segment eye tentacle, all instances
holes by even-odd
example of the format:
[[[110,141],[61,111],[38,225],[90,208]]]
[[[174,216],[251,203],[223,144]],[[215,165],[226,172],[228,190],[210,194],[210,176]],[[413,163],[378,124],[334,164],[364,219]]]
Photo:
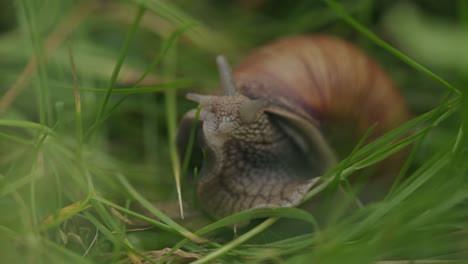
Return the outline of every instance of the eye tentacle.
[[[252,123],[265,108],[268,104],[268,101],[264,99],[254,99],[256,100],[251,100],[244,103],[240,106],[239,111],[239,116],[241,121],[246,124]]]
[[[232,96],[236,95],[237,91],[232,75],[231,67],[230,66],[226,59],[223,55],[219,55],[216,60],[218,67],[219,74],[221,83],[221,87],[224,95],[228,96]]]
[[[213,96],[207,95],[203,95],[195,93],[188,93],[187,95],[186,93],[186,98],[189,100],[196,102],[202,105],[207,105],[211,100]]]

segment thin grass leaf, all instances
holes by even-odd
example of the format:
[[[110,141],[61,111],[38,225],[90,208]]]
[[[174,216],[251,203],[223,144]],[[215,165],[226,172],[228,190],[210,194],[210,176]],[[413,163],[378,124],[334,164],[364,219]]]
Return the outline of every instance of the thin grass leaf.
[[[413,162],[417,152],[420,151],[422,145],[428,134],[429,130],[427,130],[416,142],[414,146],[413,146],[398,175],[394,182],[393,182],[391,187],[385,199],[383,200],[388,200],[388,198],[392,196],[397,187],[398,187],[404,176]]]
[[[462,139],[465,137],[464,135],[462,126],[461,125],[458,131],[457,135],[452,151],[453,154],[455,154],[459,151],[460,151]]]
[[[460,137],[460,141],[462,146],[465,146],[468,144],[468,134],[467,136],[468,130],[468,89],[466,86],[463,91],[462,100],[462,105],[461,110],[462,108],[461,119],[461,127],[459,131]],[[466,147],[465,148],[460,148],[460,151],[465,150],[466,152]]]
[[[38,227],[38,231],[44,231],[57,226],[61,224],[73,216],[80,212],[84,211],[91,206],[89,204],[94,193],[94,186],[89,176],[89,172],[80,170],[80,173],[84,174],[86,180],[88,191],[84,199],[75,203],[69,207],[65,207],[65,211],[61,211],[62,215],[59,213],[58,217],[50,219],[44,219],[42,223]]]
[[[390,156],[403,149],[414,142],[421,137],[427,133],[428,128],[420,132],[414,134],[402,140],[395,144],[382,148],[378,151],[359,161],[352,165],[356,170],[358,170],[372,165],[381,161]]]
[[[120,94],[129,95],[136,94],[151,93],[164,91],[170,89],[176,89],[185,88],[193,84],[193,80],[176,80],[174,81],[170,81],[165,83],[135,88],[120,88],[112,90],[112,94]],[[80,88],[80,90],[87,92],[106,93],[108,89],[92,88]]]
[[[97,195],[93,195],[93,200],[100,202],[118,210],[119,210],[130,216],[132,216],[138,219],[146,222],[156,227],[164,230],[169,232],[173,232],[176,233],[175,230],[166,224],[160,222],[140,214],[134,212],[130,210],[120,206],[104,198]]]
[[[190,23],[182,26],[176,30],[170,35],[168,39],[164,41],[161,49],[151,63],[146,69],[145,71],[137,81],[134,85],[133,88],[134,88],[138,87],[140,83],[144,80],[149,73],[153,71],[158,64],[159,64],[169,51],[175,44],[176,42],[182,34],[186,32],[190,29],[196,25],[194,23]]]
[[[49,250],[44,250],[50,254],[50,253],[55,252],[60,253],[64,258],[65,256],[66,260],[60,259],[62,260],[55,262],[57,263],[61,262],[78,263],[88,264],[92,264],[95,263],[85,258],[66,248],[62,245],[56,244],[55,242],[51,241],[45,238],[41,240],[46,246],[50,248]]]
[[[0,133],[0,137],[2,137],[9,140],[14,141],[18,143],[24,144],[27,145],[33,145],[35,144],[34,141],[26,139],[16,136],[1,132]]]
[[[122,239],[123,238],[118,236],[122,234],[116,234],[108,229],[97,220],[94,216],[87,212],[84,213],[87,219],[95,225],[104,236],[116,245],[122,246],[123,247],[134,254],[137,255],[150,263],[156,264],[158,264],[142,253],[136,250]]]
[[[408,134],[411,134],[411,131],[420,127],[426,122],[433,118],[434,118],[435,112],[429,112],[411,120],[399,127],[389,132],[375,140],[364,146],[355,153],[351,159],[352,162],[355,162],[364,158],[367,156],[372,154],[379,150],[390,145],[403,137]]]
[[[447,214],[450,209],[452,209],[461,204],[468,199],[468,192],[460,190],[453,195],[448,199],[443,201],[439,204],[434,205],[431,210],[427,211],[425,215],[420,215],[416,217],[410,222],[408,224],[409,229],[413,228],[417,228],[424,225],[427,218],[431,218],[436,219],[442,215]]]
[[[331,9],[332,9],[339,15],[348,23],[360,32],[371,40],[378,45],[382,47],[395,56],[414,68],[422,72],[433,79],[440,83],[445,87],[458,95],[462,94],[460,91],[442,78],[437,75],[425,67],[415,61],[380,38],[357,21],[349,15],[347,11],[339,4],[332,0],[324,0]]]
[[[18,1],[19,8],[22,10],[23,14],[21,17],[25,20],[23,22],[25,28],[29,35],[29,39],[31,43],[33,49],[34,55],[38,61],[42,61],[46,58],[46,53],[44,47],[44,41],[40,35],[37,27],[38,23],[37,14],[32,8],[30,4],[25,0]],[[39,119],[41,124],[46,125],[50,122],[52,122],[51,118],[51,114],[49,92],[47,81],[47,73],[45,63],[38,63],[36,68],[39,79],[38,92],[38,107]]]
[[[264,231],[269,227],[279,220],[279,218],[273,217],[267,219],[263,222],[247,232],[218,249],[213,251],[207,255],[191,263],[194,264],[198,264],[207,263],[212,261],[226,254],[231,250],[240,245],[244,243],[253,237]]]
[[[198,167],[195,167],[193,171],[193,185],[192,189],[193,197],[192,196],[193,205],[194,209],[199,210],[199,203],[198,199],[197,192],[196,190],[198,185],[199,179]]]
[[[137,201],[146,209],[161,220],[163,222],[178,232],[178,233],[194,242],[199,243],[204,243],[208,241],[200,237],[189,231],[174,221],[166,215],[156,208],[149,202],[137,191],[133,188],[123,175],[117,174],[117,178],[129,194]]]
[[[180,166],[181,166],[179,158],[177,154],[177,149],[175,137],[176,137],[177,117],[177,106],[176,95],[174,90],[165,90],[165,95],[166,124],[167,128],[169,148],[169,154],[171,162],[173,174],[175,180],[181,218],[184,219],[184,214],[182,197],[181,184]],[[175,71],[177,51],[176,49],[171,49],[169,54],[166,58],[166,66],[164,70],[164,74],[165,78],[172,79],[175,74]]]
[[[115,232],[122,233],[123,233],[121,229],[119,227],[117,220],[102,203],[96,201],[91,198],[90,202],[93,206],[97,213],[100,217],[101,221],[109,228]]]
[[[420,173],[418,177],[406,187],[401,189],[396,195],[385,204],[381,206],[372,214],[364,220],[359,223],[358,224],[355,229],[352,230],[341,238],[342,240],[346,240],[356,235],[361,232],[368,226],[372,225],[386,214],[393,208],[399,204],[413,193],[432,177],[438,173],[449,163],[449,159],[444,153],[440,153],[435,155],[431,160],[427,162],[427,166],[424,166],[419,169]]]
[[[73,57],[73,53],[72,49],[71,42],[67,42],[68,51],[69,55],[70,65],[72,73],[74,86],[75,109],[76,128],[77,146],[77,155],[79,158],[80,161],[82,156],[83,133],[83,128],[81,112],[81,99],[80,92],[78,84],[77,76]]]
[[[54,215],[50,215],[43,219],[39,225],[38,230],[42,230],[41,231],[49,229],[52,227],[57,226],[62,223],[66,221],[66,220],[87,209],[91,207],[89,204],[79,201],[64,207],[60,209],[56,217]]]
[[[201,236],[208,233],[224,227],[234,226],[234,225],[247,222],[253,219],[266,218],[279,218],[277,219],[284,218],[294,219],[310,223],[314,227],[314,231],[318,232],[320,229],[318,224],[314,217],[309,213],[303,210],[296,208],[260,208],[258,209],[253,209],[240,212],[230,215],[204,227],[195,232],[195,234]],[[169,257],[172,253],[186,245],[189,241],[188,239],[184,239],[171,248],[166,257]],[[264,226],[265,229],[277,221],[274,221],[269,224]],[[260,232],[260,228],[256,231]],[[219,248],[222,246],[216,246]]]
[[[28,121],[20,120],[16,120],[0,119],[0,126],[4,126],[13,127],[23,128],[35,130],[39,130],[52,135],[57,136],[55,132],[50,128],[44,125],[37,123]]]
[[[405,136],[413,130],[419,127],[423,127],[424,123],[432,120],[438,120],[436,121],[432,121],[432,127],[434,127],[455,112],[458,108],[460,104],[459,98],[455,98],[442,104],[434,109],[414,118],[406,123],[395,129],[387,133],[383,136],[361,148],[360,150],[356,152],[354,156],[353,161],[359,160],[366,156],[379,150],[385,146],[400,139]]]
[[[43,175],[45,170],[44,159],[44,154],[40,151],[46,139],[50,135],[47,133],[37,133],[38,137],[36,144],[35,142],[34,157],[34,162],[31,168],[31,175],[35,176],[39,178]],[[29,182],[30,188],[29,194],[30,200],[31,214],[31,218],[33,225],[36,225],[38,220],[37,214],[36,201],[36,180],[34,179]]]
[[[199,230],[194,233],[202,235],[223,227],[232,226],[239,223],[244,223],[249,221],[253,219],[266,218],[285,218],[298,220],[303,221],[309,223],[313,225],[315,231],[320,229],[314,217],[310,213],[298,208],[290,208],[284,207],[282,208],[265,208],[253,209],[240,212],[231,215],[221,219]]]
[[[355,154],[364,144],[371,135],[377,125],[378,124],[375,124],[370,127],[356,145],[348,156],[341,162],[339,164],[337,167],[337,171],[335,175],[337,176],[335,176],[330,184],[333,186],[334,185],[338,185],[338,184],[341,179],[341,174],[343,170],[347,167],[350,167],[350,164],[352,159]]]
[[[200,113],[201,109],[201,105],[198,105],[196,111],[192,126],[190,132],[189,136],[186,150],[184,154],[183,163],[181,173],[181,177],[185,177],[187,172],[194,144],[195,140],[196,131]]]
[[[288,250],[291,248],[297,248],[302,246],[306,244],[310,245],[312,241],[316,240],[316,233],[308,233],[310,234],[305,234],[272,242],[258,245],[247,245],[243,246],[243,250],[238,253],[243,254],[249,255],[254,254],[256,249],[266,249],[268,250],[272,248],[276,250]]]
[[[46,161],[46,165],[49,169],[50,167],[51,172],[53,175],[56,199],[54,208],[58,208],[65,204],[63,201],[62,180],[60,176],[61,176],[55,163],[55,162],[52,161],[48,159]]]
[[[126,57],[130,44],[134,37],[144,14],[146,9],[141,5],[138,10],[133,23],[126,37],[124,45],[121,50],[115,66],[111,77],[109,83],[106,94],[104,96],[99,108],[94,124],[93,129],[88,133],[92,134],[98,125],[102,122],[101,120],[105,113],[105,111],[113,89],[117,81],[118,76],[121,68]]]
[[[20,188],[26,185],[32,181],[34,177],[31,173],[13,182],[2,184],[2,186],[0,189],[0,198],[2,198],[5,196],[17,191]]]

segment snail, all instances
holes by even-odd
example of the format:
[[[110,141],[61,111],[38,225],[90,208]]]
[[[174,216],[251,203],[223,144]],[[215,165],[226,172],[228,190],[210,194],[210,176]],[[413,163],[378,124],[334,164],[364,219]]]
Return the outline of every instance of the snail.
[[[222,95],[187,94],[187,98],[201,104],[194,157],[202,157],[201,150],[206,154],[198,178],[197,194],[201,208],[210,215],[218,218],[237,212],[254,208],[285,207],[297,206],[316,180],[336,164],[339,159],[344,157],[370,127],[377,123],[371,141],[407,121],[409,113],[403,98],[386,72],[365,53],[346,41],[336,37],[321,35],[306,35],[283,38],[256,50],[232,71],[224,56],[217,57]],[[185,152],[190,130],[194,123],[196,110],[191,110],[185,114],[179,126],[176,138],[180,156]],[[331,134],[339,140],[332,140]]]

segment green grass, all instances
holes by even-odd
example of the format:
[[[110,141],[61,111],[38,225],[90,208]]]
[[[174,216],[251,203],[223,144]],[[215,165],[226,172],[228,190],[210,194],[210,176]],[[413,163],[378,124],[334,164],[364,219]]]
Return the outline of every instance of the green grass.
[[[18,0],[0,4],[0,128],[0,258],[6,263],[138,263],[138,259],[152,263],[176,261],[174,257],[200,263],[215,261],[226,263],[381,263],[468,262],[468,108],[467,49],[463,49],[467,40],[468,6],[465,1],[417,1],[412,5],[389,1],[356,0],[352,1],[266,1],[259,7],[242,5],[240,1],[111,1],[98,5],[96,1]],[[328,173],[306,196],[306,200],[328,199],[331,206],[324,215],[297,208],[259,209],[238,213],[214,222],[189,206],[195,204],[192,188],[185,180],[189,155],[178,161],[174,144],[177,122],[187,110],[196,106],[183,98],[188,91],[209,92],[217,85],[215,55],[224,54],[235,64],[254,48],[282,36],[300,33],[320,33],[337,35],[358,45],[383,65],[397,83],[413,114],[410,121],[368,145],[358,144],[353,152]],[[369,167],[409,145],[410,152],[399,176],[381,200],[356,206],[354,197],[360,187],[349,184]],[[338,182],[352,199],[346,205],[333,200]],[[178,198],[184,200],[185,219],[181,219]],[[175,185],[180,180],[180,191]]]

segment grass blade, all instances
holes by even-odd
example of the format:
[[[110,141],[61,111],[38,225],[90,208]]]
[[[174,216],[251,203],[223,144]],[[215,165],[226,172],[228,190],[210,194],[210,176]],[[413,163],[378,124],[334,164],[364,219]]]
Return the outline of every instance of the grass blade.
[[[121,88],[112,90],[112,94],[122,94],[127,95],[138,94],[158,92],[164,91],[170,89],[176,89],[185,88],[189,86],[193,83],[191,80],[177,80],[173,81],[169,81],[164,83],[135,88]],[[92,88],[80,88],[80,90],[88,92],[102,93],[106,93],[108,89]]]
[[[117,178],[130,195],[137,201],[146,209],[157,217],[166,224],[183,236],[189,239],[194,242],[199,243],[204,243],[208,241],[200,237],[189,231],[180,225],[163,213],[156,208],[141,195],[138,191],[133,188],[123,175],[117,173]]]
[[[459,90],[443,79],[425,67],[415,61],[380,38],[361,24],[350,15],[348,13],[341,5],[332,0],[324,0],[330,8],[334,10],[344,20],[356,29],[375,43],[385,49],[396,57],[400,59],[412,67],[422,72],[443,85],[445,87],[458,95],[462,94]]]
[[[229,251],[247,241],[256,235],[264,231],[273,224],[279,220],[279,218],[273,217],[274,218],[269,218],[244,234],[233,240],[227,244],[222,247],[195,261],[191,264],[197,264],[208,263],[221,256],[228,253]]]
[[[107,91],[101,103],[93,126],[92,125],[93,130],[88,133],[92,134],[97,127],[104,115],[110,96],[115,85],[117,81],[117,78],[126,56],[131,42],[135,35],[146,9],[144,7],[140,6],[138,10],[133,23],[128,33],[123,47],[120,53],[108,85]]]

